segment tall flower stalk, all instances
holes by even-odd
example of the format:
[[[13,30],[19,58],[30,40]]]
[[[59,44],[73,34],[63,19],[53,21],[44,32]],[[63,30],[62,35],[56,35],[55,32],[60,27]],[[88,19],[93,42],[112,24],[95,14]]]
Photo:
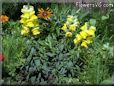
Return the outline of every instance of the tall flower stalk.
[[[29,5],[24,5],[22,9],[21,8],[21,12],[24,14],[21,15],[21,19],[20,22],[22,25],[22,27],[21,34],[26,36],[31,33],[33,34],[31,35],[39,35],[40,34],[39,27],[38,18],[35,14],[34,7]]]

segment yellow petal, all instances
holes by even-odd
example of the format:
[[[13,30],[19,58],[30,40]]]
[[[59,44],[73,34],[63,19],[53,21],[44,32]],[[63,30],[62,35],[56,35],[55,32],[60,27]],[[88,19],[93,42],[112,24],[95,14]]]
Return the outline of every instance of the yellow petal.
[[[82,40],[82,36],[79,34],[77,34],[76,37],[77,40],[80,41]]]
[[[84,40],[85,39],[87,39],[85,38],[89,35],[85,32],[87,31],[81,31],[80,34]]]
[[[21,18],[20,23],[26,23],[26,19],[25,18]]]
[[[67,25],[65,23],[64,25],[61,29],[61,30],[66,31],[67,29]]]
[[[86,22],[80,29],[83,31],[88,29],[88,23]]]
[[[30,16],[29,13],[25,13],[20,16],[23,18],[27,18],[27,20]]]
[[[67,16],[67,21],[70,23],[74,22],[73,21],[73,16],[69,16],[71,15]]]
[[[21,31],[21,35],[27,35],[29,32],[29,28],[28,28],[24,26],[23,26]]]
[[[39,28],[36,28],[32,29],[32,31],[33,35],[37,35],[40,34]]]
[[[92,31],[96,31],[96,27],[92,26],[91,25],[89,29],[94,30]]]
[[[34,26],[33,22],[28,22],[26,26],[29,27],[34,27]]]
[[[32,20],[36,20],[37,18],[37,16],[36,15],[32,15],[30,18],[31,22]]]
[[[78,44],[80,41],[79,42],[76,38],[73,40],[74,44]]]
[[[71,31],[75,31],[76,30],[76,26],[73,24],[69,26],[69,30]]]
[[[94,36],[95,35],[95,31],[91,29],[90,28],[87,32],[88,35],[90,36]]]
[[[72,37],[72,33],[70,32],[66,32],[65,36],[68,37]]]
[[[71,24],[67,21],[65,24],[68,26]]]
[[[81,44],[82,47],[88,48],[87,44],[84,40]]]
[[[29,12],[30,17],[31,15],[35,15],[35,11],[30,11],[32,12]]]

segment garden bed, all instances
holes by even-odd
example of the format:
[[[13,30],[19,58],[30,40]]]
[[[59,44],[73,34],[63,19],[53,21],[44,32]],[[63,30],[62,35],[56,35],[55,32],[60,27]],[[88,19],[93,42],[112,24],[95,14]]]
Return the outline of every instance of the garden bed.
[[[2,35],[2,51],[0,55],[0,60],[2,64],[2,83],[11,85],[12,84],[32,84],[30,85],[39,84],[70,84],[68,85],[77,84],[114,84],[114,71],[113,67],[114,67],[113,44],[114,44],[112,39],[114,38],[113,31],[113,26],[114,20],[113,22],[113,17],[114,7],[109,7],[103,8],[95,7],[90,9],[88,8],[81,8],[76,6],[76,3],[2,3],[2,16],[0,16],[0,20],[2,24],[2,32],[0,35]]]

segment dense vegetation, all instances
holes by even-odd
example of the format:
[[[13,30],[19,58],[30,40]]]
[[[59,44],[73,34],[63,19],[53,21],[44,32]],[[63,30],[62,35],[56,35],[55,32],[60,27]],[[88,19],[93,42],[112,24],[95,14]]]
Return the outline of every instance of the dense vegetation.
[[[22,14],[23,5],[27,3],[3,3],[3,15],[7,15],[9,17],[9,21],[3,23],[2,33],[3,51],[5,58],[3,62],[3,82],[7,84],[63,84],[83,84],[81,83],[88,84],[110,84],[114,83],[114,71],[113,67],[114,67],[113,44],[113,26],[114,20],[113,22],[114,8],[91,8],[93,9],[85,8],[79,8],[72,4],[53,4],[55,3],[49,4],[44,3],[36,4],[31,4],[28,6],[34,6],[35,12],[36,13],[32,15],[37,15],[33,17],[33,21],[36,21],[38,29],[33,30],[33,25],[29,23],[28,26],[24,22],[19,20],[25,17],[28,21],[28,16],[21,17],[25,12],[24,10]],[[41,9],[45,9],[49,6],[49,11],[53,15],[47,16],[51,18],[47,18],[40,16],[38,16],[38,9],[43,8]],[[66,33],[70,30],[67,26],[67,30],[65,27],[65,21],[71,22],[69,21],[73,22],[78,26],[71,28],[71,33]],[[88,32],[88,35],[84,32],[86,27],[91,27],[92,25],[94,29],[94,32]],[[22,26],[26,26],[32,28],[31,31],[25,30],[27,31],[22,30]],[[81,36],[81,40],[74,42],[74,39],[78,40],[77,34]],[[87,41],[87,37],[93,38],[91,40]],[[83,26],[84,30],[80,30]],[[82,39],[83,44],[80,44]],[[83,43],[89,43],[87,45]],[[84,24],[87,23],[87,26]],[[81,35],[81,31],[83,32]],[[90,29],[86,30],[87,31]]]

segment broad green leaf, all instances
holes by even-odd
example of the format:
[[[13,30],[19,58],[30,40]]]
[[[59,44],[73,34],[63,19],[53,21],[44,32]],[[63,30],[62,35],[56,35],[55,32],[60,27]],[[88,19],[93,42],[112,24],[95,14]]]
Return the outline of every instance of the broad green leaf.
[[[109,19],[109,15],[107,16],[102,16],[101,18],[102,20],[106,20]]]
[[[96,24],[96,19],[90,19],[90,25],[95,26]]]
[[[34,61],[36,65],[36,66],[40,66],[41,64],[40,65],[40,60],[34,60]]]

